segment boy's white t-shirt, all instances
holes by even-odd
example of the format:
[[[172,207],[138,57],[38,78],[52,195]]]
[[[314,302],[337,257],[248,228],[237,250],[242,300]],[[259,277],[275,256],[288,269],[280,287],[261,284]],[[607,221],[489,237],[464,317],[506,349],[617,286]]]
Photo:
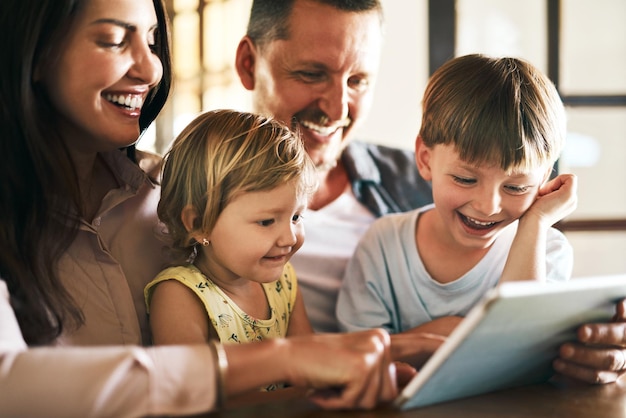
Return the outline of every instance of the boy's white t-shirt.
[[[443,284],[433,279],[424,266],[415,241],[415,234],[418,217],[426,211],[434,209],[434,204],[413,211],[388,215],[378,219],[366,233],[346,269],[338,299],[336,311],[341,331],[353,331],[381,327],[392,333],[403,332],[439,317],[455,315],[464,316],[482,299],[486,292],[498,283],[517,231],[518,221],[513,222],[502,230],[484,257],[472,268],[456,280]],[[548,281],[561,281],[570,279],[573,265],[573,250],[565,236],[554,228],[549,228],[546,239],[546,272]],[[454,258],[446,261],[454,264]]]
[[[362,236],[376,218],[368,209],[357,200],[349,187],[336,200],[319,210],[307,210],[304,214],[305,238],[303,246],[290,260],[295,270],[309,319],[316,332],[338,332],[338,326],[335,313],[337,297],[346,266]]]

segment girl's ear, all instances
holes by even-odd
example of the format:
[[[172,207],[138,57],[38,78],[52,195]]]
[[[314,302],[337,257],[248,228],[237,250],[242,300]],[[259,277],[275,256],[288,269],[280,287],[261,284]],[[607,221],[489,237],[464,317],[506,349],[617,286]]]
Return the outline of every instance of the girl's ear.
[[[423,178],[427,181],[432,181],[432,176],[430,166],[430,161],[432,149],[425,145],[420,135],[415,140],[415,158],[418,170]]]
[[[181,215],[181,220],[187,232],[198,242],[202,242],[203,235],[201,229],[197,228],[197,223],[199,220],[199,216],[195,207],[191,205],[186,205],[183,209]]]

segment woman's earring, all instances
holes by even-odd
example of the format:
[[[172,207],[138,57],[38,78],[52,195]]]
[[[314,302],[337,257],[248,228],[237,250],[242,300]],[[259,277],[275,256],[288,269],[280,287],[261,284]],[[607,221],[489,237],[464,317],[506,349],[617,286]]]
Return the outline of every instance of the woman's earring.
[[[205,247],[210,245],[210,241],[208,239],[204,238],[203,237],[201,244],[202,242],[203,247],[204,245]]]

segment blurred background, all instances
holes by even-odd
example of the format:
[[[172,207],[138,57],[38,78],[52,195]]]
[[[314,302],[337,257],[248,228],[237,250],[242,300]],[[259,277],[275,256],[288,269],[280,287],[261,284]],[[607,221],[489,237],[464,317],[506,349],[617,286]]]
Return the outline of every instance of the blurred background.
[[[455,56],[473,53],[515,56],[529,60],[547,74],[557,86],[568,112],[568,143],[559,163],[559,171],[575,173],[579,179],[579,205],[574,214],[557,225],[567,236],[575,250],[574,277],[626,272],[626,0],[438,0],[382,0],[386,18],[386,39],[370,117],[355,136],[361,140],[412,149],[421,119],[421,98],[429,76],[442,63]],[[175,78],[172,95],[164,111],[139,143],[137,147],[163,154],[176,134],[201,111],[220,108],[251,110],[249,94],[240,84],[234,69],[234,56],[237,44],[245,32],[251,0],[166,0],[172,23],[173,50]]]

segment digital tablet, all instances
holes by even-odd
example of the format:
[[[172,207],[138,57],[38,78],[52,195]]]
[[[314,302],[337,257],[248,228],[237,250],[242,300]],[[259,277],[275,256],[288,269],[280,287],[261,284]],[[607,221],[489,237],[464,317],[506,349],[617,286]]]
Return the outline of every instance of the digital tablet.
[[[559,346],[564,342],[574,340],[577,327],[584,323],[609,321],[615,313],[615,303],[626,297],[626,275],[579,278],[559,283],[519,282],[504,283],[487,294],[481,303],[473,308],[465,318],[404,389],[393,404],[400,409],[409,409],[513,387],[547,381],[554,373],[551,365],[557,354]]]

